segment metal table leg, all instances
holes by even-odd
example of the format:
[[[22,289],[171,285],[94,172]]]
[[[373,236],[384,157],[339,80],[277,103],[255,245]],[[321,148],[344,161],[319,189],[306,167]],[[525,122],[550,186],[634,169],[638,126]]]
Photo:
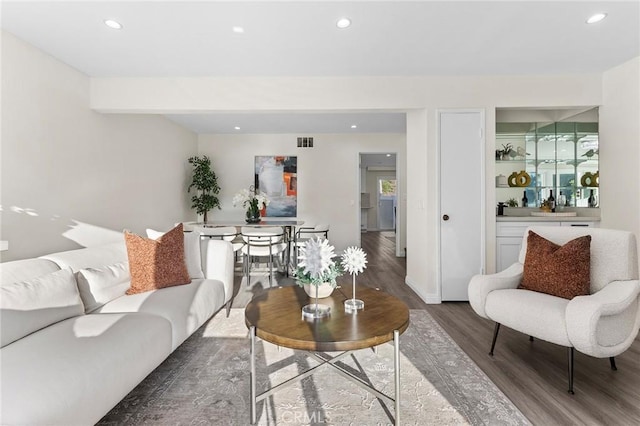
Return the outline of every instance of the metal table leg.
[[[256,410],[256,382],[255,349],[256,331],[254,326],[251,326],[249,331],[250,337],[250,400],[250,408],[251,424],[255,424],[257,415]]]
[[[291,227],[289,226],[285,226],[285,234],[287,242],[287,251],[285,257],[285,276],[289,278],[289,270],[291,258]]]
[[[377,397],[388,401],[394,403],[395,415],[394,425],[400,425],[400,353],[399,348],[400,338],[400,334],[398,330],[394,330],[393,338],[394,352],[394,375],[395,393],[393,398],[383,393],[336,364],[341,359],[353,353],[353,351],[346,351],[334,357],[330,358],[322,357],[315,353],[309,351],[308,355],[317,360],[319,364],[298,375],[272,387],[258,395],[256,392],[256,376],[255,351],[256,331],[255,326],[251,326],[249,330],[250,338],[250,397],[251,401],[250,406],[251,424],[255,424],[257,419],[257,402],[266,398],[282,388],[287,387],[313,374],[319,369],[325,366],[330,366],[334,368],[336,372]]]
[[[286,231],[287,241],[286,264],[285,269],[286,276],[289,277],[290,269],[295,270],[297,265],[295,264],[296,260],[295,257],[292,261],[292,254],[291,256],[292,246],[292,241],[294,250],[295,248],[295,243],[296,239],[295,234],[295,227],[289,225],[285,227]],[[294,264],[291,263],[293,260]]]
[[[400,424],[400,370],[399,345],[399,331],[394,329],[394,354],[395,394],[395,424],[398,425]]]

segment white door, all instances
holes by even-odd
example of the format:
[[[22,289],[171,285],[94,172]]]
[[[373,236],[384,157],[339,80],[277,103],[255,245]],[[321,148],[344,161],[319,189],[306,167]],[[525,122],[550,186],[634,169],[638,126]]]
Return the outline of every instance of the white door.
[[[484,115],[482,110],[439,111],[440,189],[440,277],[441,299],[445,301],[468,301],[468,284],[472,276],[484,272],[484,141]]]

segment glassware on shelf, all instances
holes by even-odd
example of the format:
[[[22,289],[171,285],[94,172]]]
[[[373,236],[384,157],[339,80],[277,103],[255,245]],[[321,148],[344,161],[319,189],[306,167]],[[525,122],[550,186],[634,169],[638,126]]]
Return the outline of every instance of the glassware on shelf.
[[[563,193],[563,191],[560,191],[558,197],[556,204],[556,208],[560,209],[558,210],[563,210],[567,203],[567,198]]]
[[[556,207],[556,203],[555,199],[553,195],[553,190],[550,190],[550,194],[547,200],[548,205],[551,211],[551,212],[555,212]]]
[[[590,191],[590,195],[588,199],[588,207],[593,208],[597,207],[598,201],[597,203],[597,198],[594,194],[594,190],[592,188]]]

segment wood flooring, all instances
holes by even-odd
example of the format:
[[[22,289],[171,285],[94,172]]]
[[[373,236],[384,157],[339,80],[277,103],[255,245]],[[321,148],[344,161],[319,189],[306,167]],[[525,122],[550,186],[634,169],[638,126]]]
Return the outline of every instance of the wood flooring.
[[[362,246],[368,257],[368,267],[357,279],[357,285],[376,287],[401,299],[412,309],[423,309],[428,311],[466,353],[511,400],[534,425],[640,425],[640,337],[636,340],[629,350],[616,358],[618,371],[611,371],[608,359],[598,359],[576,352],[575,361],[574,395],[567,394],[567,348],[537,340],[531,342],[527,336],[504,327],[501,328],[493,358],[488,353],[495,324],[476,315],[466,302],[449,302],[436,305],[426,305],[404,282],[406,271],[406,260],[395,256],[394,242],[377,231],[362,233]],[[258,289],[268,286],[268,277],[258,273],[252,279],[252,286],[248,288],[241,275],[237,273],[234,307],[244,307]],[[276,273],[274,285],[294,285],[293,280]],[[351,278],[343,275],[338,282],[346,290],[351,289]]]

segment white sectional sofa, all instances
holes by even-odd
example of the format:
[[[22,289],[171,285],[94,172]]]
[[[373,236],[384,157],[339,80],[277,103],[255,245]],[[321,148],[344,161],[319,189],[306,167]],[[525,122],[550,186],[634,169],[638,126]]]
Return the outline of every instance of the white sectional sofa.
[[[124,242],[103,246],[56,253],[37,258],[0,264],[2,293],[0,322],[2,346],[0,350],[0,424],[6,425],[88,425],[96,423],[209,318],[226,304],[228,313],[233,292],[233,252],[230,242],[206,239],[201,242],[201,262],[204,278],[192,279],[191,283],[132,295],[123,294],[129,286],[126,248]]]

